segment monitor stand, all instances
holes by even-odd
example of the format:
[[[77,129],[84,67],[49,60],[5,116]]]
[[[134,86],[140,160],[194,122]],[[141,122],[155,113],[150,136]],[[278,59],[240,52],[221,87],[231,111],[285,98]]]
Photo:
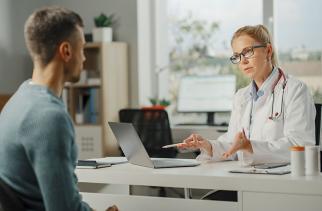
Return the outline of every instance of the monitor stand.
[[[207,121],[203,123],[180,123],[176,125],[201,125],[216,126],[221,126],[226,127],[228,126],[227,123],[216,124],[215,121],[215,113],[217,112],[207,112]]]
[[[207,125],[214,126],[215,126],[215,112],[207,112]]]
[[[216,124],[215,121],[215,112],[207,112],[207,120],[206,124],[210,126],[222,126],[226,127],[228,126],[227,123]]]

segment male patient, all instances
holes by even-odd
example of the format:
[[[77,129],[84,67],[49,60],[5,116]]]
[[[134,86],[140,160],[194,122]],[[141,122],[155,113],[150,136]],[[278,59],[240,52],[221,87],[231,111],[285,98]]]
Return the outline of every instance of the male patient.
[[[82,201],[77,186],[77,179],[74,173],[77,159],[77,151],[74,139],[74,130],[72,122],[60,97],[65,82],[78,82],[85,58],[83,52],[84,43],[83,24],[81,17],[73,11],[58,7],[49,7],[35,11],[27,20],[25,24],[25,41],[34,64],[32,79],[24,82],[2,110],[0,118],[0,178],[15,191],[27,210],[69,211],[84,210],[91,210],[88,204]],[[112,206],[107,210],[118,210],[117,206]]]

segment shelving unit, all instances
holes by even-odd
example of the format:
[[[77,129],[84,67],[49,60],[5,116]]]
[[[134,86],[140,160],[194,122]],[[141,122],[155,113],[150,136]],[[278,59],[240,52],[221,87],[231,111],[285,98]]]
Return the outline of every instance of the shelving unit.
[[[79,82],[74,84],[66,83],[64,89],[62,97],[74,122],[75,128],[75,137],[79,152],[79,158],[84,159],[98,157],[103,157],[109,155],[119,155],[118,146],[107,124],[108,121],[118,121],[118,112],[120,109],[128,106],[128,68],[127,47],[126,43],[118,42],[110,43],[87,43],[84,49],[84,53],[86,57],[84,64],[84,69]]]

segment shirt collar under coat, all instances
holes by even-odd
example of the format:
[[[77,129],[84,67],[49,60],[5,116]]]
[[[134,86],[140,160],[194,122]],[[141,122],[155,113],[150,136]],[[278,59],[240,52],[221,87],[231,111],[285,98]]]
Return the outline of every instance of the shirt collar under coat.
[[[265,95],[266,96],[271,93],[273,84],[278,77],[279,76],[279,72],[277,67],[274,67],[273,70],[269,76],[264,82],[260,89],[257,91],[256,92],[255,82],[253,81],[247,86],[245,92],[242,94],[244,95],[241,100],[240,105],[242,107],[248,102],[254,98],[255,101],[259,98]],[[277,89],[282,80],[283,83],[283,79],[280,79],[275,89]]]

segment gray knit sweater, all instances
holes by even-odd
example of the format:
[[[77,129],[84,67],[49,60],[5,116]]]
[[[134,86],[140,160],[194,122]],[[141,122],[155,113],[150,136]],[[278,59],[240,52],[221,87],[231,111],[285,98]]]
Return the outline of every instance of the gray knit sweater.
[[[0,177],[10,186],[16,191],[22,200],[27,210],[69,211],[90,210],[89,206],[84,202],[82,202],[77,186],[77,179],[74,173],[77,157],[77,149],[74,140],[74,129],[70,118],[62,101],[51,92],[48,88],[38,85],[31,85],[29,80],[22,84],[3,109],[0,115]]]

